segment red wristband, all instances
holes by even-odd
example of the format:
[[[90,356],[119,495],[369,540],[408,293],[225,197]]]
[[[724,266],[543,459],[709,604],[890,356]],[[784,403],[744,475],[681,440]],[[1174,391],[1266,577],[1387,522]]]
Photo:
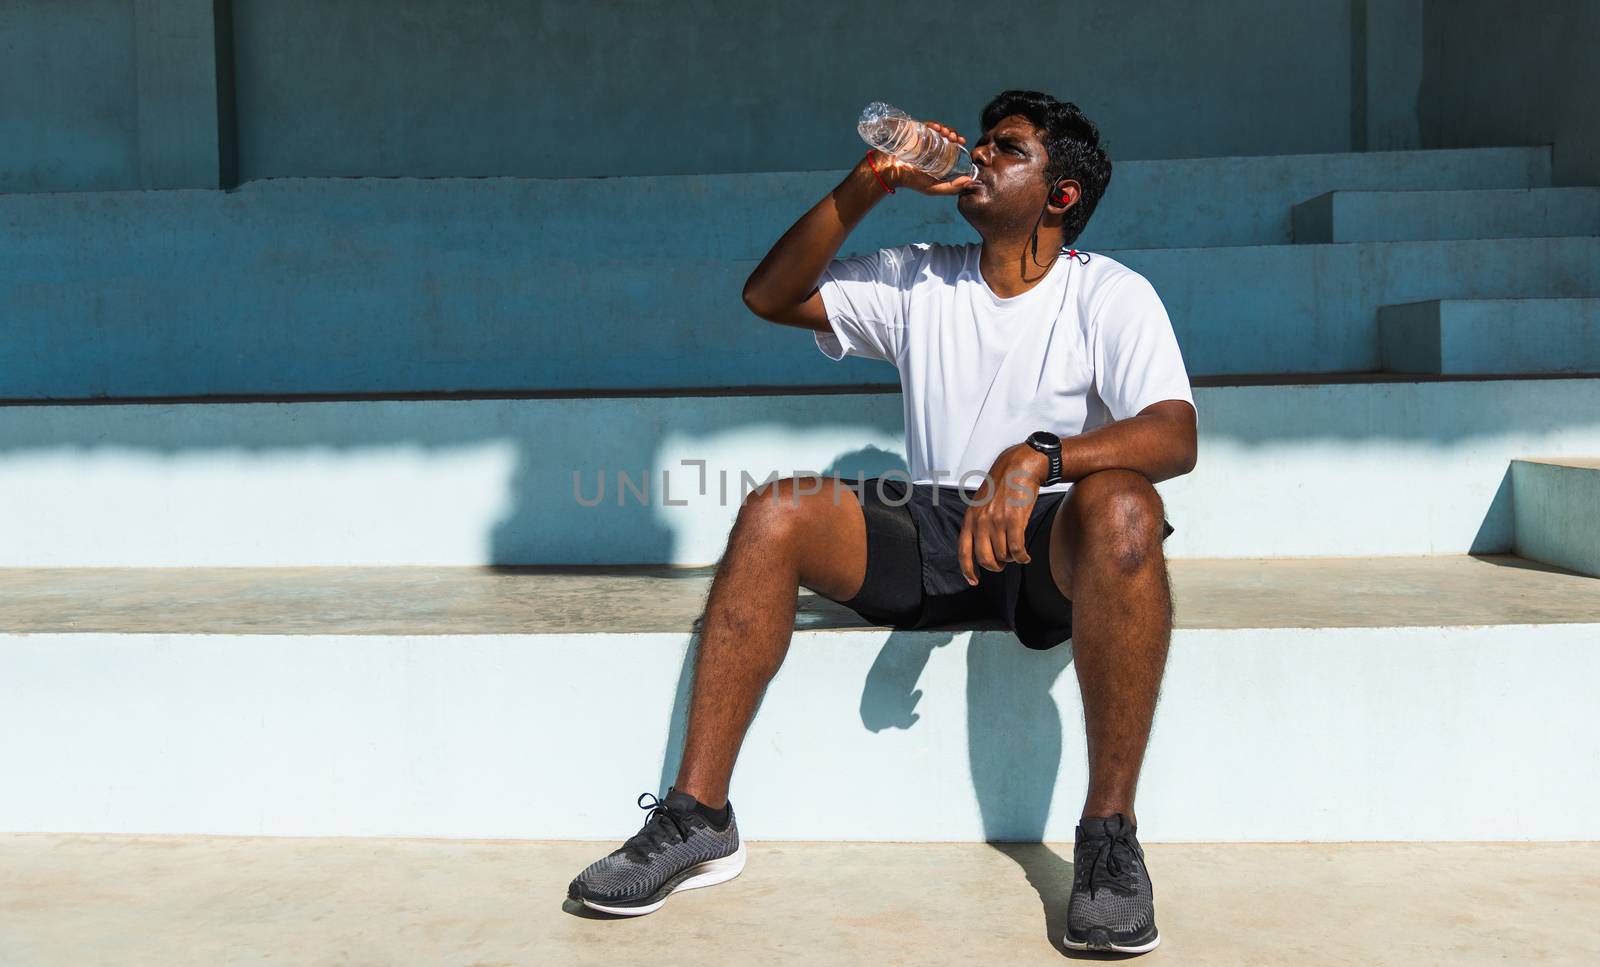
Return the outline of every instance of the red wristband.
[[[876,179],[888,194],[895,194],[895,189],[888,186],[879,173],[872,159],[873,151],[869,150],[866,155],[866,159]]]

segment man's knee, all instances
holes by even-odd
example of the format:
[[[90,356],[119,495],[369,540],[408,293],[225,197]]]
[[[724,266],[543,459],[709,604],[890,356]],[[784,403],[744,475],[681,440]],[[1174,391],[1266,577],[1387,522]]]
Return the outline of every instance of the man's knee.
[[[735,523],[735,528],[757,529],[765,533],[788,530],[799,525],[806,510],[807,498],[822,493],[827,480],[819,476],[798,476],[769,481],[749,492],[743,499]]]
[[[850,487],[830,477],[799,476],[771,481],[745,495],[729,539],[729,548],[761,549],[762,555],[782,555],[796,566],[800,584],[835,600],[846,600],[859,591],[865,576],[866,538],[865,518]],[[847,503],[855,510],[843,509]]]
[[[1074,484],[1071,503],[1079,541],[1079,557],[1091,557],[1109,563],[1117,572],[1131,575],[1162,559],[1161,540],[1163,532],[1164,508],[1159,494],[1144,475],[1128,470],[1108,470],[1089,475]]]

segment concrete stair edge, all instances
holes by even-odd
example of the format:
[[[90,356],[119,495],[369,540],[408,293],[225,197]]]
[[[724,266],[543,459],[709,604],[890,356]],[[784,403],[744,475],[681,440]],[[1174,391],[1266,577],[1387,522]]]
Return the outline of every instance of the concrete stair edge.
[[[1502,299],[1442,299],[1379,307],[1378,316],[1382,363],[1387,372],[1484,376],[1500,373],[1571,373],[1600,371],[1600,298],[1510,298]]]
[[[1292,211],[1293,237],[1296,244],[1353,244],[1358,242],[1580,236],[1600,234],[1600,188],[1585,186],[1523,188],[1367,190],[1336,189],[1295,204]]]
[[[1587,459],[1571,457],[1524,457],[1511,462],[1515,550],[1519,555],[1600,579],[1600,449],[1595,449]]]

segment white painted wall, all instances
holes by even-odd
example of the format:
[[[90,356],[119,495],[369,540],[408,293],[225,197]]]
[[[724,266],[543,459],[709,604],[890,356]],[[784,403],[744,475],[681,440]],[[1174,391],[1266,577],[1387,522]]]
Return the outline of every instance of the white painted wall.
[[[1,830],[211,834],[576,838],[621,841],[643,821],[633,800],[670,782],[685,686],[685,635],[414,636],[42,635],[0,636]],[[1176,636],[1137,807],[1144,841],[1427,840],[1571,840],[1600,838],[1600,735],[1593,727],[1592,690],[1600,669],[1600,624],[1452,628],[1181,631]],[[1071,839],[1086,781],[1081,708],[1068,648],[1032,653],[1005,632],[901,632],[801,631],[756,717],[731,792],[744,834],[755,839],[934,840]],[[848,799],[849,809],[820,809],[821,799]]]
[[[490,563],[714,563],[739,505],[741,472],[758,479],[807,470],[870,475],[903,464],[901,397],[895,394],[785,396],[11,407],[0,413],[0,566],[476,565]],[[1600,456],[1600,379],[1215,388],[1199,390],[1200,460],[1195,473],[1161,485],[1176,532],[1166,545],[1173,557],[1352,556],[1450,554],[1511,548],[1510,461],[1518,456]],[[618,498],[617,472],[652,480],[648,502]],[[598,473],[608,480],[604,503],[586,508],[574,496],[573,471],[582,471],[583,493],[593,498]],[[706,460],[708,493],[698,494],[698,469],[680,461]],[[671,483],[669,507],[660,489],[664,471]]]

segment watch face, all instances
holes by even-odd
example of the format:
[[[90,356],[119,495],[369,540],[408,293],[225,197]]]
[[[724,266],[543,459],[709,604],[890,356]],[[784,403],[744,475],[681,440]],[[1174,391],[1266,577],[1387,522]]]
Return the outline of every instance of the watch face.
[[[1039,448],[1050,450],[1059,449],[1060,445],[1060,437],[1047,431],[1036,431],[1029,436],[1029,443]]]

